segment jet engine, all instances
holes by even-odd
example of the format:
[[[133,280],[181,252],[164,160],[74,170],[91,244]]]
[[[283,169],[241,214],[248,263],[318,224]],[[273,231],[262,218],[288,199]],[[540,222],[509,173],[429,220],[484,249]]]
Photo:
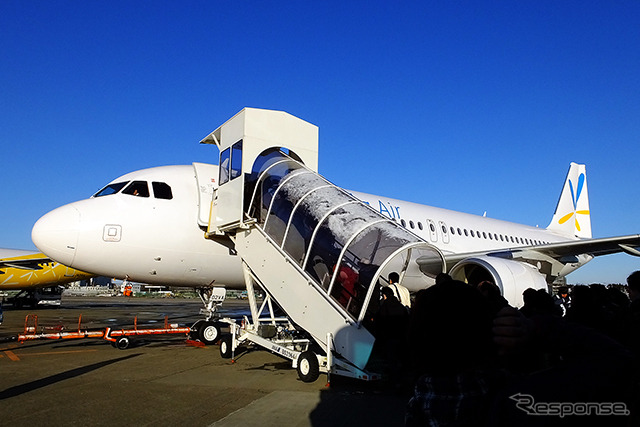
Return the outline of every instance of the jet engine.
[[[488,256],[480,256],[463,260],[456,264],[449,272],[452,278],[475,285],[485,280],[491,281],[499,287],[504,298],[513,306],[520,308],[523,304],[523,292],[528,288],[549,290],[544,276],[533,266],[523,262]]]

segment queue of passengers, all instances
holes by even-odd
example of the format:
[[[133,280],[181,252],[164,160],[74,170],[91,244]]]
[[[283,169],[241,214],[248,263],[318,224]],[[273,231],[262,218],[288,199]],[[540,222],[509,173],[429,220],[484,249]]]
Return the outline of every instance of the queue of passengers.
[[[415,294],[410,314],[401,311],[398,295],[390,289],[382,289],[383,299],[378,320],[393,318],[392,327],[375,331],[380,340],[379,349],[387,359],[387,374],[401,383],[411,384],[413,391],[407,406],[405,422],[408,426],[461,426],[614,425],[625,426],[640,425],[637,413],[640,407],[640,270],[628,277],[629,296],[618,289],[600,285],[574,286],[570,296],[567,287],[561,287],[554,298],[546,292],[529,289],[523,294],[525,303],[520,310],[508,305],[495,284],[486,281],[474,286],[453,279],[445,274],[439,276],[434,285]],[[396,323],[404,321],[410,324],[405,333]],[[407,363],[405,348],[410,356]]]

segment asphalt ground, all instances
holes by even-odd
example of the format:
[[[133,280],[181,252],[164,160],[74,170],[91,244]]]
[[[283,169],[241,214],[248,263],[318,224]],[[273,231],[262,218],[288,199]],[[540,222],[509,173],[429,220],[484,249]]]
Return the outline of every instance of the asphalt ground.
[[[163,327],[165,315],[170,322],[188,327],[199,318],[200,300],[174,299],[65,297],[60,308],[15,310],[5,307],[4,322],[0,327],[0,426],[65,426],[74,425],[117,426],[139,425],[186,426],[352,426],[371,425],[402,426],[407,396],[390,390],[381,383],[369,383],[332,376],[330,386],[324,374],[315,383],[305,383],[299,380],[291,362],[263,350],[250,351],[237,355],[234,362],[221,358],[218,346],[199,347],[189,344],[183,334],[136,338],[129,349],[119,350],[103,339],[51,340],[28,341],[23,344],[7,340],[23,331],[26,315],[37,314],[39,330],[55,331],[62,324],[66,330],[76,330],[81,316],[81,328],[132,327],[136,315],[138,327]],[[247,301],[227,300],[224,305],[224,314],[231,317],[248,312]]]

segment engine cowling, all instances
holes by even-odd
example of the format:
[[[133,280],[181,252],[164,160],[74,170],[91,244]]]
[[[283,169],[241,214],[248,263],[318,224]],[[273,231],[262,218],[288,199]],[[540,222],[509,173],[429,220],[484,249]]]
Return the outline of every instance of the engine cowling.
[[[528,288],[548,290],[548,286],[544,275],[538,272],[536,268],[529,264],[517,261],[487,256],[480,256],[478,257],[468,258],[459,262],[451,269],[449,273],[452,278],[466,282],[474,285],[479,283],[484,280],[489,280],[496,284],[500,289],[502,294],[509,304],[518,308],[523,305],[523,299],[522,294]]]

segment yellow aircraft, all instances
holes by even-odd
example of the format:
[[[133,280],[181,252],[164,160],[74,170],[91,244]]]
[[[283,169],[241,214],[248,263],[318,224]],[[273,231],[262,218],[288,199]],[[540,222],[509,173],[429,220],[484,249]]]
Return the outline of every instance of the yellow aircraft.
[[[71,268],[52,260],[42,253],[32,251],[28,251],[8,249],[0,249],[0,290],[19,290],[44,287],[54,285],[62,284],[93,277],[94,275]]]
[[[0,291],[13,290],[20,290],[27,294],[19,299],[13,299],[17,302],[20,301],[30,305],[47,304],[59,305],[61,289],[44,290],[44,288],[56,286],[74,281],[85,279],[96,276],[85,272],[68,267],[52,260],[43,254],[38,252],[0,248]]]

